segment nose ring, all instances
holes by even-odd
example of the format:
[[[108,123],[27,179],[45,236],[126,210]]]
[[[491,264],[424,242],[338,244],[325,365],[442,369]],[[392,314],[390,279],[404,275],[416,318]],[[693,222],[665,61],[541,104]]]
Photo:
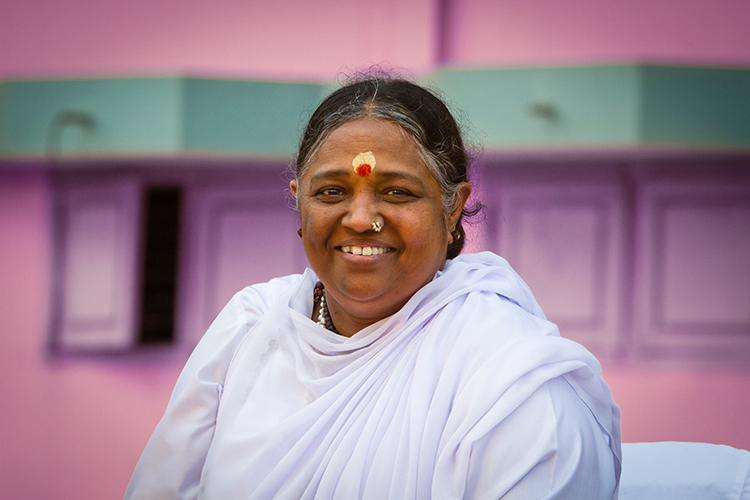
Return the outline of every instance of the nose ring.
[[[376,221],[375,221],[373,222],[372,223],[372,227],[374,231],[378,233],[382,230],[382,226],[380,222]]]

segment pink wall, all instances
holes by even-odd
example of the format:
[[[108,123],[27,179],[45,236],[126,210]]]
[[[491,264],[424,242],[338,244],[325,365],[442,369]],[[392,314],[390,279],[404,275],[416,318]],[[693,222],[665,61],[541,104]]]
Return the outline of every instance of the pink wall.
[[[436,22],[439,0],[281,0],[274,2],[239,0],[200,1],[196,0],[2,0],[0,20],[0,78],[87,75],[188,73],[221,76],[295,78],[331,80],[340,69],[383,62],[419,75],[435,69],[439,35]],[[628,0],[612,1],[590,0],[449,0],[446,36],[448,63],[461,66],[650,61],[750,65],[750,8],[745,0]]]
[[[741,371],[731,372],[678,369],[627,369],[605,366],[604,375],[622,412],[622,433],[624,442],[681,441],[692,441],[722,444],[750,450],[750,429],[747,424],[747,417],[750,413],[750,373]]]
[[[15,499],[97,499],[121,497],[138,456],[162,413],[180,368],[179,364],[157,365],[145,361],[137,362],[124,358],[83,358],[52,361],[45,357],[50,222],[46,179],[42,173],[5,173],[0,173],[0,298],[0,352],[4,354],[0,366],[0,393],[4,398],[0,410],[0,492],[16,492]],[[628,442],[670,440],[714,442],[750,449],[750,431],[743,416],[750,414],[750,373],[715,372],[666,369],[629,369],[605,366],[605,376],[622,411],[623,439]]]
[[[84,75],[194,73],[221,76],[297,78],[329,80],[344,66],[354,67],[371,62],[389,62],[420,75],[436,68],[435,0],[328,1],[282,0],[275,2],[221,0],[214,2],[171,0],[4,0],[0,6],[0,78]],[[49,276],[49,234],[48,194],[44,175],[0,172],[0,395],[0,495],[28,499],[97,499],[121,497],[135,462],[163,410],[180,367],[136,363],[123,359],[74,359],[52,362],[44,357]],[[750,5],[744,0],[623,0],[618,2],[595,0],[504,0],[454,0],[448,48],[449,61],[458,65],[483,65],[658,60],[656,61],[750,65]],[[750,430],[744,417],[750,413],[750,373],[702,372],[679,369],[647,370],[606,367],[605,374],[623,411],[623,436],[626,441],[675,440],[709,441],[750,449]]]
[[[38,174],[0,174],[0,332],[0,393],[4,402],[0,406],[0,494],[1,498],[36,499],[92,499],[121,498],[133,468],[151,431],[163,411],[180,367],[174,366],[133,365],[126,360],[85,359],[51,362],[45,355],[48,290],[49,219],[45,176]]]
[[[384,62],[419,73],[429,69],[433,58],[433,2],[429,0],[325,0],[312,2],[304,0],[221,0],[209,2],[197,0],[3,0],[0,10],[0,78],[37,76],[192,73],[219,76],[306,78],[330,80],[345,66],[353,67]]]
[[[613,1],[591,0],[460,0],[453,9],[454,18],[448,59],[460,65],[505,65],[593,63],[608,62],[660,62],[744,65],[750,64],[750,4],[745,0],[625,0]]]

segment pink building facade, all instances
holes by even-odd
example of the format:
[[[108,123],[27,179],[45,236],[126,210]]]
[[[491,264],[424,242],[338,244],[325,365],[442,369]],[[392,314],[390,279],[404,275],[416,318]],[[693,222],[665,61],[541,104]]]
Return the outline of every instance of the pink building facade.
[[[750,8],[744,0],[626,0],[622,2],[526,0],[445,0],[319,1],[285,0],[274,2],[145,0],[121,1],[66,0],[61,2],[6,0],[0,6],[0,80],[189,75],[228,78],[331,83],[343,69],[379,64],[419,77],[429,77],[442,68],[554,66],[645,62],[695,66],[750,67]],[[32,499],[96,499],[121,497],[140,453],[164,409],[185,354],[156,359],[127,356],[52,356],[48,350],[54,266],[54,181],[39,163],[0,158],[0,377],[0,497]],[[750,449],[750,432],[744,416],[750,413],[750,369],[746,358],[729,362],[619,362],[615,340],[602,356],[605,376],[622,411],[624,441],[703,441]],[[705,255],[701,249],[680,251],[680,226],[687,211],[658,212],[661,184],[651,182],[637,201],[610,196],[606,179],[584,197],[614,204],[605,222],[615,228],[608,252],[614,262],[630,262],[625,271],[654,264],[640,252],[626,256],[633,223],[674,220],[665,244],[675,246],[673,255],[689,263]],[[720,319],[729,315],[741,323],[750,315],[750,301],[745,301],[748,236],[746,201],[700,218],[707,234],[725,222],[739,225],[736,247],[704,250],[733,265],[731,284],[711,283],[706,294],[721,297],[698,312]],[[508,169],[497,175],[491,166],[512,160],[521,165],[534,155],[528,151],[514,157],[498,153],[483,164],[484,191],[498,183],[507,200],[518,199],[533,210],[518,213],[517,220],[530,222],[523,228],[537,228],[539,209],[532,201],[545,198],[544,183]],[[519,230],[512,225],[494,227],[498,220],[489,217],[489,228],[477,230],[474,249],[488,248],[517,256],[514,265],[529,253],[508,243],[507,233]],[[692,295],[665,294],[664,318],[686,319]],[[731,165],[719,185],[747,184],[747,167]],[[621,156],[599,151],[595,160],[616,177]],[[550,282],[528,265],[525,277],[535,291]],[[565,204],[584,227],[591,215]],[[616,280],[637,291],[643,284],[624,275]],[[567,180],[568,192],[576,200],[582,184]],[[562,315],[571,308],[561,301],[548,306]],[[191,201],[196,208],[212,203],[210,195]],[[672,169],[667,185],[682,183]],[[665,282],[681,284],[682,274],[676,273]],[[617,214],[633,214],[633,221],[622,223]],[[703,189],[703,165],[694,184]],[[635,336],[642,328],[633,323],[628,328]],[[237,286],[228,276],[223,287]],[[711,276],[723,272],[719,263]],[[293,217],[278,216],[293,225]],[[628,207],[643,202],[635,212]]]

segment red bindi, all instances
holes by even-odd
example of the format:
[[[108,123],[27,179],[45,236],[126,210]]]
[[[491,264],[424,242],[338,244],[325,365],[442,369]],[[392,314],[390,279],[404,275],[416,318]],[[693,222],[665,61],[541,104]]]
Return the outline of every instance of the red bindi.
[[[367,152],[360,153],[352,160],[352,166],[355,172],[360,176],[367,176],[375,168],[376,162],[375,158],[371,150]]]
[[[364,163],[357,166],[355,170],[357,174],[361,176],[365,176],[369,174],[372,170],[372,167],[368,164]]]

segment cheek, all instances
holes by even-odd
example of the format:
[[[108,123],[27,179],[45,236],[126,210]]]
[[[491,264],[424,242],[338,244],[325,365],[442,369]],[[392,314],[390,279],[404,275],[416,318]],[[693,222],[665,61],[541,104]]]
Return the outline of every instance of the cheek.
[[[310,225],[314,223],[316,219],[315,212],[312,208],[309,199],[302,197],[298,199],[298,210],[301,224],[303,228]]]
[[[328,207],[315,206],[308,202],[301,202],[299,210],[302,232],[303,243],[307,251],[311,251],[315,249],[319,249],[325,242],[335,227],[338,216],[336,212]]]
[[[440,254],[447,249],[448,242],[448,233],[442,211],[438,212],[432,211],[404,221],[404,225],[405,229],[404,233],[411,243],[412,248],[419,252],[434,252]],[[444,256],[444,254],[437,256],[440,257]]]

